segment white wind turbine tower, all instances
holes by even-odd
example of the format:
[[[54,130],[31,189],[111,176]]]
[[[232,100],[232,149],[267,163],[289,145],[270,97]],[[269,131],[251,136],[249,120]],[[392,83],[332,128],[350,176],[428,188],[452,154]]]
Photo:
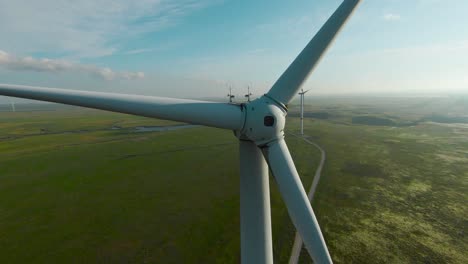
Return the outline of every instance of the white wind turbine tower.
[[[310,90],[303,91],[305,90],[301,89],[301,92],[297,93],[300,95],[301,112],[300,115],[301,127],[300,134],[303,135],[304,135],[303,130],[304,111],[304,95]]]
[[[288,110],[287,105],[300,89],[303,83],[315,67],[360,0],[345,0],[266,94],[249,103],[235,104],[144,96],[47,88],[28,86],[0,84],[0,95],[10,96],[68,104],[143,116],[191,123],[232,130],[239,140],[240,164],[240,184],[241,254],[241,263],[273,263],[268,174],[269,168],[274,176],[292,221],[301,236],[310,255],[315,263],[328,263],[332,262],[323,236],[284,139],[285,118]]]
[[[10,101],[12,112],[16,112],[15,105],[14,101],[10,100]]]
[[[244,96],[246,97],[248,102],[252,101],[251,100],[251,97],[252,93],[250,91],[250,86],[248,86],[248,93]]]
[[[230,85],[229,87],[229,92],[227,96],[229,98],[229,102],[232,103],[233,102],[233,98],[235,97],[232,93],[232,89]]]

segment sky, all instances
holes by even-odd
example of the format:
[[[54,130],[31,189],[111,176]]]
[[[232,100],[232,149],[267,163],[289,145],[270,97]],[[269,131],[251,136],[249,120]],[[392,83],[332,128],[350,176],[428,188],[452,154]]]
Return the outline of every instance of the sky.
[[[20,84],[75,89],[188,98],[225,97],[229,86],[233,86],[233,93],[242,97],[250,84],[254,96],[265,93],[339,5],[342,0],[297,0],[293,1],[267,0],[248,1],[244,0],[146,0],[136,1],[114,0],[83,0],[79,1],[49,0],[36,1],[16,0],[0,0],[0,83]],[[303,87],[312,90],[311,94],[440,94],[468,92],[468,0],[363,0],[355,13]]]

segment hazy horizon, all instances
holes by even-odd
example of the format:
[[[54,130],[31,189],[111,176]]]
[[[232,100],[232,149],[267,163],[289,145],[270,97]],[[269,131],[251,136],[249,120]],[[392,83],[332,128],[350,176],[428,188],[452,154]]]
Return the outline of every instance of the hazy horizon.
[[[441,98],[439,99],[448,98],[460,98],[468,100],[468,92],[462,93],[384,93],[335,93],[323,94],[319,93],[315,94],[311,92],[305,96],[305,105],[313,105],[316,100],[337,99],[365,100],[378,99],[387,99],[387,101],[400,98],[410,99]],[[19,105],[24,104],[61,104],[51,102],[32,100],[12,97],[0,96],[0,105],[10,105],[12,102]],[[181,96],[180,98],[187,99],[226,102],[230,101],[227,96],[211,96],[199,97]],[[236,95],[233,99],[233,103],[242,103],[247,101],[243,94],[238,94],[232,93]],[[299,95],[291,101],[290,105],[296,105],[300,104]],[[251,99],[253,100],[264,94],[259,94],[257,95],[252,95]],[[150,96],[160,96],[158,95],[147,95]],[[116,92],[120,94],[124,92]]]

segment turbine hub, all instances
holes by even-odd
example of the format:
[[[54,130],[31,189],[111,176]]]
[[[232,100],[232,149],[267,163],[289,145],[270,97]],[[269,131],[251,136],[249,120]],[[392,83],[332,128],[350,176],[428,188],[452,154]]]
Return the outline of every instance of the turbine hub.
[[[266,145],[268,143],[284,137],[285,118],[287,113],[286,109],[281,105],[265,95],[244,105],[245,119],[243,128],[239,131],[234,132],[239,139],[249,140],[260,146]]]

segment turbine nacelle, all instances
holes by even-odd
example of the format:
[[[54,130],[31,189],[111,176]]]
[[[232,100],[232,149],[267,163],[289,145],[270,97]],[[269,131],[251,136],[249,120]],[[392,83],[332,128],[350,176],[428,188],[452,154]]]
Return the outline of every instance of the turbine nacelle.
[[[242,105],[244,113],[244,126],[240,131],[236,131],[236,136],[240,139],[253,141],[258,146],[264,146],[271,142],[275,141],[284,137],[285,118],[288,111],[266,95]]]

